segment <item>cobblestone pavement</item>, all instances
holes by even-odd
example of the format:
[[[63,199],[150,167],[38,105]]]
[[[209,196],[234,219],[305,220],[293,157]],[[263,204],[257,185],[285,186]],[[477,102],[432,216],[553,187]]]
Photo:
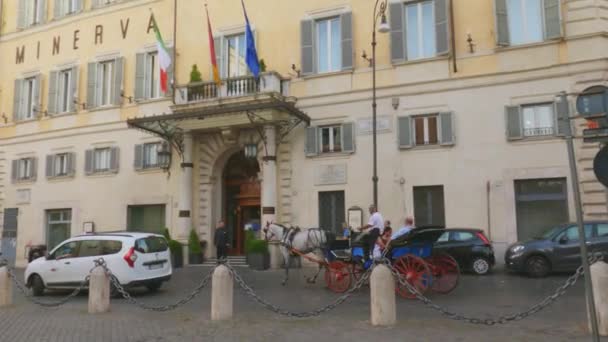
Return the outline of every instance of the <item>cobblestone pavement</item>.
[[[210,321],[210,293],[208,288],[192,302],[172,312],[160,313],[143,311],[119,299],[113,300],[111,313],[96,315],[87,315],[87,294],[82,294],[64,306],[56,309],[43,309],[28,302],[20,295],[15,293],[15,306],[0,310],[0,342],[41,341],[135,341],[300,341],[532,341],[589,341],[590,337],[586,330],[586,315],[583,286],[581,281],[553,306],[525,320],[501,326],[487,327],[452,321],[412,300],[398,299],[398,325],[390,328],[374,328],[369,325],[369,292],[367,288],[361,290],[345,303],[333,311],[316,318],[304,319],[285,318],[264,310],[235,288],[235,317],[231,322],[216,323]],[[519,311],[542,299],[565,281],[565,276],[556,276],[538,280],[498,272],[487,277],[463,276],[458,288],[450,295],[432,295],[433,300],[452,309],[483,317],[487,314],[492,316]],[[323,287],[322,278],[316,285],[306,284],[304,277],[315,272],[307,269],[292,271],[289,284],[283,288],[279,283],[283,272],[275,271],[256,272],[245,269],[237,269],[246,281],[273,303],[294,311],[305,311],[324,305],[337,296]],[[189,292],[209,269],[202,267],[191,267],[176,271],[173,279],[156,294],[134,291],[138,299],[149,304],[166,304],[177,300]],[[56,293],[44,298],[51,300],[60,298],[66,293]]]

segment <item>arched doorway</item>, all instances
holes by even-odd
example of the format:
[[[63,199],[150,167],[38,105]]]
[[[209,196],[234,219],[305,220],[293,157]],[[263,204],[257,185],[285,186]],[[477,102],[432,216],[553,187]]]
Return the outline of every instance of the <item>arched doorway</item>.
[[[260,184],[258,180],[258,174],[260,170],[258,162],[256,159],[245,157],[244,152],[240,151],[231,156],[228,160],[223,172],[223,182],[224,216],[231,246],[229,250],[229,255],[244,255],[245,225],[260,223]]]

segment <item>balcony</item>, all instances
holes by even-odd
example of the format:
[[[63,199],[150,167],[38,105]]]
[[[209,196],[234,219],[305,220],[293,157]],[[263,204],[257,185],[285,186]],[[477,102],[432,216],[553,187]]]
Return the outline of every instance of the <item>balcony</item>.
[[[272,72],[267,73],[262,73],[258,79],[251,76],[241,76],[222,80],[222,84],[218,87],[214,81],[191,83],[187,85],[176,87],[176,106],[195,103],[225,99],[233,99],[263,94],[275,94],[287,96],[288,92],[288,80],[283,79],[278,73]]]

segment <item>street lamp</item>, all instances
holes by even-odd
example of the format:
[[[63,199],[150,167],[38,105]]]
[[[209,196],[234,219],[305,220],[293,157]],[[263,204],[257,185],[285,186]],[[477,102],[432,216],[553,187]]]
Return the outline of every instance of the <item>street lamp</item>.
[[[157,150],[158,166],[165,170],[169,169],[171,161],[171,149],[168,143],[166,142],[162,142],[157,146]]]
[[[377,43],[376,38],[376,29],[379,18],[381,20],[377,30],[381,33],[386,33],[390,31],[390,27],[387,21],[386,11],[388,0],[376,0],[374,10],[372,40],[372,111],[373,109],[372,118],[373,155],[373,175],[372,179],[373,183],[373,202],[377,211],[378,209],[378,186],[377,163],[377,124],[376,117],[377,113],[376,92],[376,47]]]
[[[253,143],[249,143],[245,145],[244,150],[245,157],[249,158],[254,159],[257,157],[257,144]]]

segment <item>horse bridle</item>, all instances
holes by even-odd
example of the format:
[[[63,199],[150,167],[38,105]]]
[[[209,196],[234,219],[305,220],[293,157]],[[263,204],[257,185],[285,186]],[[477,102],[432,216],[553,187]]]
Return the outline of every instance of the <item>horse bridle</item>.
[[[274,236],[276,236],[272,230],[269,238],[268,233],[270,225],[270,222],[267,222],[266,226],[263,228],[264,236],[266,241],[270,241]]]

